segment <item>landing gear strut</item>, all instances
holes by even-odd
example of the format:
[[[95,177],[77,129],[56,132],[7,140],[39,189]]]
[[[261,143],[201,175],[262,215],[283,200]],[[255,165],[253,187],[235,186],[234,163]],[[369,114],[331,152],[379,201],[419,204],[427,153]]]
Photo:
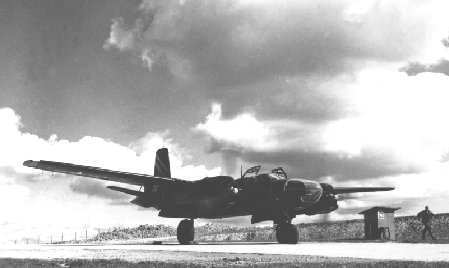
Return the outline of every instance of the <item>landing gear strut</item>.
[[[298,232],[296,227],[290,223],[286,222],[282,222],[277,224],[276,229],[276,237],[277,241],[281,244],[297,244],[298,240]]]
[[[177,228],[177,238],[180,244],[186,245],[192,243],[194,239],[194,220],[192,219],[183,219],[179,224]]]

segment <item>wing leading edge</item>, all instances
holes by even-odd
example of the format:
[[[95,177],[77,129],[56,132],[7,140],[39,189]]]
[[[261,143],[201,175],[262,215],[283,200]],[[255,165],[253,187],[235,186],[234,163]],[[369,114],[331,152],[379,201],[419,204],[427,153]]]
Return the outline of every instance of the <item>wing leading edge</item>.
[[[390,191],[396,189],[393,187],[334,187],[334,190],[335,194],[346,194],[350,193],[367,192],[387,191]]]
[[[158,185],[171,185],[174,183],[190,183],[188,181],[172,178],[168,178],[153,176],[145,174],[133,173],[109,170],[97,167],[78,165],[68,163],[48,161],[43,160],[39,161],[27,160],[22,164],[25,166],[46,171],[48,171],[87,177],[95,178],[108,181],[112,181],[142,186],[149,184]]]

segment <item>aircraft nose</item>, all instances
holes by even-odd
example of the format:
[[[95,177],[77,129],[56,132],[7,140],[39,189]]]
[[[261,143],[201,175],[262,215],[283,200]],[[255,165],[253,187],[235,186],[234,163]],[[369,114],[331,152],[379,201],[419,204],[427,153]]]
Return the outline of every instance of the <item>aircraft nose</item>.
[[[23,165],[29,167],[36,167],[38,165],[38,161],[28,160],[24,162],[23,161]]]

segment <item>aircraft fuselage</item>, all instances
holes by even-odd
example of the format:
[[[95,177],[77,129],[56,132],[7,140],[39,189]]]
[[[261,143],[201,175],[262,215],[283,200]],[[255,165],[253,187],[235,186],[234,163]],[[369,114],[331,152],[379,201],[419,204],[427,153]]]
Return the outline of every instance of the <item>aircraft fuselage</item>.
[[[252,215],[252,223],[268,220],[272,220],[276,222],[290,220],[300,214],[312,215],[330,212],[338,208],[336,197],[330,185],[301,179],[285,179],[274,174],[261,174],[257,176],[242,178],[235,180],[231,177],[226,176],[210,177],[191,183],[164,193],[147,186],[144,197],[138,197],[132,202],[138,205],[160,209],[159,216],[174,218],[205,218],[209,219],[233,217],[237,216]],[[149,201],[145,203],[138,203],[139,199]]]

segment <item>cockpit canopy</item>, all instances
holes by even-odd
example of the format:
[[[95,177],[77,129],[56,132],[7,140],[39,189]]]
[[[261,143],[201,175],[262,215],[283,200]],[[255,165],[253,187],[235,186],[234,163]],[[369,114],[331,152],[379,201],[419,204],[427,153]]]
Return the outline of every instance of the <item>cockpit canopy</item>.
[[[254,180],[256,183],[263,182],[269,182],[279,180],[284,180],[286,179],[278,174],[274,173],[264,173],[259,175],[258,174],[255,178],[254,176]]]
[[[258,177],[263,175],[264,176],[268,175],[271,179],[267,180],[269,181],[281,179],[287,179],[287,175],[285,171],[284,171],[282,167],[280,167],[273,169],[270,173],[266,173],[258,175],[258,173],[262,166],[258,165],[250,168],[243,173],[241,177],[244,178]]]
[[[259,174],[258,173],[261,167],[260,165],[258,166],[254,166],[249,169],[244,173],[242,174],[241,178],[237,179],[236,181],[240,188],[245,188],[250,186],[250,185],[262,183],[262,184],[266,183],[270,183],[270,182],[283,180],[284,182],[287,178],[286,174],[281,167],[274,169],[269,173],[265,173]]]
[[[257,176],[258,173],[261,168],[261,166],[259,165],[255,166],[254,166],[245,171],[245,172],[242,176],[242,178],[253,177]]]

